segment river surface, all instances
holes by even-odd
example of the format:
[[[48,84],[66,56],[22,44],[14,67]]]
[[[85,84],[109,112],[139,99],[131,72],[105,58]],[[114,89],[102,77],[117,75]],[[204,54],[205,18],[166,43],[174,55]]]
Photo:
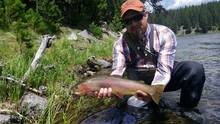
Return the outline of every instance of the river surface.
[[[203,64],[205,69],[206,79],[202,96],[201,100],[197,108],[198,108],[201,114],[204,118],[206,123],[220,123],[220,34],[218,33],[216,34],[211,34],[199,35],[189,36],[177,37],[178,45],[176,57],[177,60],[191,60],[196,61]]]
[[[146,114],[144,121],[141,123],[166,123],[164,124],[182,123],[186,124],[191,123],[216,124],[220,124],[220,33],[215,34],[209,34],[199,35],[185,36],[177,37],[178,44],[176,56],[176,61],[186,61],[184,60],[196,61],[202,64],[205,69],[206,79],[204,87],[203,92],[199,105],[193,109],[189,110],[182,110],[178,107],[177,102],[179,102],[180,90],[179,91],[164,93],[162,99],[164,102],[164,106],[168,107],[168,111],[164,111],[158,115],[154,115],[147,113],[143,113]],[[136,120],[128,113],[121,112],[115,108],[111,108],[98,113],[97,113],[92,116],[87,118],[86,120],[82,122],[84,124],[100,122],[104,124],[133,124]]]

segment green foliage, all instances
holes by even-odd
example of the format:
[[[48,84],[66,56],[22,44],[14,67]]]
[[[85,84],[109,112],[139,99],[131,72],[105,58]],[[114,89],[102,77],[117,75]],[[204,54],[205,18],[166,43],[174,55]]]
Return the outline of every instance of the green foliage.
[[[4,15],[3,1],[0,1],[0,16],[1,14],[0,19],[0,28],[5,26],[5,19],[3,15]]]
[[[89,27],[89,31],[96,37],[101,38],[102,36],[102,32],[100,28],[99,28],[94,22],[90,24]]]
[[[119,14],[120,13],[116,13],[114,16],[112,21],[109,25],[109,27],[112,31],[116,31],[117,32],[122,30],[122,26],[123,26],[121,18]]]
[[[30,48],[32,47],[31,38],[31,37],[27,29],[27,23],[22,22],[22,20],[17,20],[19,21],[14,21],[10,26],[10,28],[14,31],[16,35],[16,39],[19,44],[20,52],[22,52],[23,48],[22,46],[24,45],[22,44],[26,45],[26,48]]]
[[[0,1],[0,22],[3,22],[0,25],[1,26],[5,28],[9,27],[11,23],[19,19],[22,15],[24,12],[25,8],[25,4],[24,4],[19,0],[4,0]]]
[[[36,1],[36,4],[38,4],[36,9],[37,13],[39,13],[42,17],[41,21],[36,25],[39,26],[39,31],[45,34],[46,33],[54,33],[58,31],[59,29],[59,23],[61,22],[62,18],[61,12],[56,4],[54,0],[53,1],[49,0],[40,0]]]

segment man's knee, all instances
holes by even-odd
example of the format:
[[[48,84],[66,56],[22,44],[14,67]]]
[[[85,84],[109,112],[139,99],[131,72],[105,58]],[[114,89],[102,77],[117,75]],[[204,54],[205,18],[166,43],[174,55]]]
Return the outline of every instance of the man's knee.
[[[189,77],[189,78],[193,78],[199,80],[201,80],[200,83],[204,83],[205,79],[205,74],[203,65],[197,62],[190,61],[186,61],[184,66],[186,70],[186,72]]]

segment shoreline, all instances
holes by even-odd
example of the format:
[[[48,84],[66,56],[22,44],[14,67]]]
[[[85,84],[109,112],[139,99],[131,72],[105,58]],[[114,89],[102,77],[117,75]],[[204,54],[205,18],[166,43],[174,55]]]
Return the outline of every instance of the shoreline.
[[[209,31],[206,33],[197,33],[183,34],[175,34],[177,38],[178,37],[189,36],[201,35],[212,34],[216,34],[220,33],[220,31]]]

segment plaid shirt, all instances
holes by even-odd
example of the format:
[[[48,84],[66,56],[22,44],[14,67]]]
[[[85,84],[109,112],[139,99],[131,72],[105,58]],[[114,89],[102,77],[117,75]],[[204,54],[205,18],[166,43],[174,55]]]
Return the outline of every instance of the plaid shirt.
[[[153,24],[154,28],[154,44],[153,46],[155,51],[158,52],[157,68],[155,73],[154,78],[151,84],[154,85],[160,84],[165,85],[167,85],[171,77],[171,72],[172,68],[173,68],[177,44],[175,34],[168,28],[164,26],[160,25]],[[131,58],[129,49],[127,44],[121,36],[115,43],[113,49],[113,64],[112,68],[113,70],[111,74],[112,75],[117,75],[122,76],[126,68],[126,61],[134,59],[135,58]],[[136,57],[137,63],[136,65],[139,67],[148,67],[147,63],[141,56],[137,55],[137,59]],[[149,24],[147,30],[145,33],[146,48],[150,49],[149,40],[149,35],[151,30]]]

